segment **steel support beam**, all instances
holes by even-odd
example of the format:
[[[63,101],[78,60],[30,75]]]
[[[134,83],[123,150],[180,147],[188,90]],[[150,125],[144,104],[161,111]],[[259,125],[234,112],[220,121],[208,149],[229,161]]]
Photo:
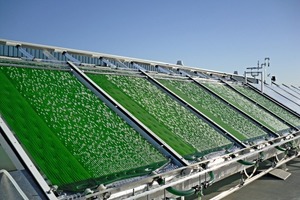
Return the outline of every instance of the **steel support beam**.
[[[167,74],[172,74],[172,72],[165,68],[161,67],[158,65],[154,66],[157,68],[159,72]]]
[[[65,50],[62,54],[68,59],[72,62],[78,65],[82,64],[81,63],[80,61],[75,58],[66,51]]]
[[[107,59],[102,57],[98,58],[108,66],[113,68],[117,68],[117,66],[112,63]]]
[[[50,60],[54,61],[58,61],[49,51],[45,49],[44,51],[43,49],[43,54]]]
[[[23,48],[19,45],[16,46],[19,51],[25,56],[26,56],[26,58],[30,60],[34,60],[34,56],[33,56],[29,53]]]

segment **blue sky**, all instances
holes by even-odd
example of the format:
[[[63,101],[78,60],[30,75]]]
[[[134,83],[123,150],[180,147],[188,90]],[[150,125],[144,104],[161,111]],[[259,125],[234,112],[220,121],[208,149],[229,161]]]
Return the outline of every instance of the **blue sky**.
[[[268,70],[272,75],[276,75],[279,82],[300,86],[300,0],[184,0],[129,0],[125,1],[117,0],[54,0],[50,1],[34,0],[0,0],[0,38],[28,42],[86,50],[171,63],[176,63],[177,60],[183,60],[185,65],[207,69],[229,72],[238,71],[241,75],[247,66],[255,66],[258,60],[263,61],[265,57],[271,57],[271,66]]]

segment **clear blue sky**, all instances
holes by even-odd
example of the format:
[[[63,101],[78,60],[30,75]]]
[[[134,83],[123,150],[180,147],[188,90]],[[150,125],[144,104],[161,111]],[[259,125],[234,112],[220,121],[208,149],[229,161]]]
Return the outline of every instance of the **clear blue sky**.
[[[268,71],[276,76],[279,82],[300,86],[300,0],[165,0],[53,0],[49,1],[35,0],[0,0],[0,38],[49,45],[79,49],[152,60],[173,63],[180,59],[185,65],[207,69],[229,72],[236,70],[241,74],[247,66],[255,66],[258,60],[262,61],[266,57],[271,57],[271,67]]]

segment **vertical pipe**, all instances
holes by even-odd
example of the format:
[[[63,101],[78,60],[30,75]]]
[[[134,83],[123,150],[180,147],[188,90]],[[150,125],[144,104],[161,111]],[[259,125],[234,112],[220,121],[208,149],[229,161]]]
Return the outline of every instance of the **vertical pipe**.
[[[266,83],[266,62],[264,65],[264,83]]]
[[[264,77],[264,74],[262,70],[261,75],[261,93],[264,93],[264,79],[263,81]]]

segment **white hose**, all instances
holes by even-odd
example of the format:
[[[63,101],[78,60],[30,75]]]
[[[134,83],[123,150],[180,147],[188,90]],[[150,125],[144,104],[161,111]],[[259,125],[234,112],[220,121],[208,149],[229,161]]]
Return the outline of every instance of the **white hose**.
[[[5,174],[14,186],[18,192],[22,197],[24,200],[29,200],[28,198],[19,186],[14,179],[6,170],[2,169],[1,171],[0,169],[0,175],[1,173]]]

